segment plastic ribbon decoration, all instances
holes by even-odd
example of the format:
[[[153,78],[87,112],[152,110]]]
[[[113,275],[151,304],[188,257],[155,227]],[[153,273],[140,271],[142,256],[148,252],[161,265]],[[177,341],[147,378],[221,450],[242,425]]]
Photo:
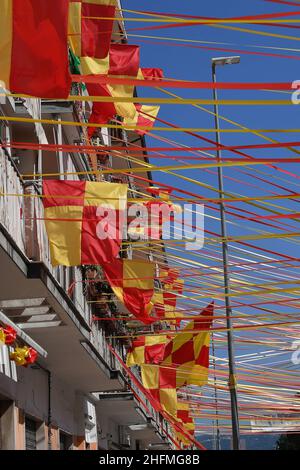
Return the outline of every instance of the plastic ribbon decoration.
[[[14,351],[10,353],[10,359],[14,361],[15,362],[17,366],[23,366],[27,367],[30,364],[36,363],[35,362],[37,358],[37,352],[34,348],[25,346],[23,347],[16,347]]]
[[[3,329],[0,329],[0,347],[4,346],[5,342],[5,335]]]
[[[0,327],[0,344],[2,343],[6,345],[11,345],[15,342],[17,334],[15,330],[10,326],[5,326],[4,328]]]

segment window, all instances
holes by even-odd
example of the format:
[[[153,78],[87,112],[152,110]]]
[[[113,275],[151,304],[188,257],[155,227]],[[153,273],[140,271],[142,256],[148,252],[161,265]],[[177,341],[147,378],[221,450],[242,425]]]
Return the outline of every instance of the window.
[[[71,450],[73,442],[72,441],[72,436],[61,431],[59,432],[60,444],[60,450]]]
[[[37,422],[28,417],[25,417],[25,446],[26,450],[36,450],[37,448]]]

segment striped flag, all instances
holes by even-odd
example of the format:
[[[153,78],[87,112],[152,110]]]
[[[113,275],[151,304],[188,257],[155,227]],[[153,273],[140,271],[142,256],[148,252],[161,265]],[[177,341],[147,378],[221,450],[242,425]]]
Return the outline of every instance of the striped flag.
[[[4,87],[15,93],[25,94],[45,98],[67,98],[71,87],[71,77],[69,73],[67,41],[69,0],[1,0],[0,17],[0,82],[4,82]]]
[[[98,265],[104,263],[113,261],[119,253],[122,237],[123,226],[125,221],[125,212],[127,205],[127,185],[123,184],[82,181],[43,180],[45,222],[50,245],[51,258],[53,266],[59,265],[72,266],[94,264]]]
[[[117,259],[110,263],[105,263],[103,267],[105,275],[111,287],[118,298],[125,306],[137,319],[146,324],[153,323],[155,320],[150,317],[152,306],[151,300],[154,292],[154,278],[155,264],[149,262],[124,259]]]

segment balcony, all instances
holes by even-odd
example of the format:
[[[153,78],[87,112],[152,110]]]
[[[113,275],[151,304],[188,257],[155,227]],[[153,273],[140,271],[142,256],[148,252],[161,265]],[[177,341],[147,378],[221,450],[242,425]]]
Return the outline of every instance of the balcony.
[[[0,150],[0,192],[5,195],[0,197],[0,222],[9,236],[20,250],[28,259],[34,263],[43,263],[46,268],[59,284],[66,293],[71,285],[74,281],[74,287],[71,298],[75,306],[88,324],[91,319],[90,308],[84,295],[81,269],[77,267],[73,268],[68,268],[61,266],[53,268],[50,261],[49,245],[44,223],[43,218],[43,205],[36,186],[34,183],[23,183],[19,176],[16,168],[4,152]]]
[[[102,298],[96,314],[109,319],[93,322],[94,307],[91,289],[96,287],[97,279],[92,284],[86,271],[79,267],[69,268],[61,266],[53,268],[50,261],[49,245],[43,219],[44,213],[38,181],[23,181],[13,160],[5,149],[0,149],[0,263],[3,274],[0,289],[0,298],[3,311],[9,317],[48,351],[47,367],[77,388],[81,388],[85,392],[100,390],[123,390],[126,382],[120,383],[118,376],[123,376],[123,368],[115,358],[108,347],[108,342],[114,347],[123,360],[125,359],[126,333],[124,322],[117,318],[119,314],[117,300],[112,293],[106,293],[100,284],[96,293]],[[133,409],[132,424],[136,422],[136,409],[141,400],[144,404],[142,408],[150,427],[160,433],[166,425],[139,389],[132,384],[135,395]]]
[[[53,268],[51,264],[48,240],[43,219],[44,215],[39,186],[33,181],[22,181],[17,169],[10,157],[4,150],[0,149],[0,263],[4,274],[0,292],[4,313],[23,329],[28,331],[37,342],[41,341],[46,350],[51,349],[55,355],[59,356],[59,345],[61,341],[62,351],[67,351],[66,359],[70,356],[72,341],[76,341],[76,347],[86,356],[86,352],[96,360],[98,365],[107,374],[107,382],[104,388],[110,388],[111,371],[118,369],[106,343],[105,332],[96,324],[92,324],[92,307],[86,294],[85,275],[81,267],[65,267],[61,266]],[[91,390],[99,387],[99,380],[94,371],[86,385]],[[65,366],[69,373],[72,367],[66,362]],[[78,371],[74,365],[74,376]],[[65,334],[69,331],[67,342]]]

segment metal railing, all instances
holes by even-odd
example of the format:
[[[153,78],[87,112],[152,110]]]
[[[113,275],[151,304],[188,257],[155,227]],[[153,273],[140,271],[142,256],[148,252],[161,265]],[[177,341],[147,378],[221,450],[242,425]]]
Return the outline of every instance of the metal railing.
[[[23,198],[23,186],[13,165],[2,149],[0,149],[0,222],[15,242],[20,250],[25,251],[25,236],[23,220],[24,203]]]
[[[107,332],[96,323],[92,325],[92,308],[86,293],[85,277],[81,267],[52,266],[48,238],[44,221],[44,210],[37,182],[22,182],[10,158],[0,148],[0,222],[22,252],[31,262],[42,262],[71,299],[77,309],[92,329],[89,339],[99,352],[111,369],[118,370],[119,367],[107,346]],[[115,346],[120,354],[124,359],[124,350],[121,343],[116,342]]]
[[[126,353],[123,341],[111,338],[118,333],[118,322],[122,326],[122,320],[106,321],[107,325],[111,323],[112,332],[108,333],[105,325],[100,325],[96,322],[92,323],[91,308],[85,287],[85,277],[81,267],[52,267],[48,239],[45,226],[43,205],[37,185],[33,182],[23,182],[8,155],[0,148],[0,223],[6,230],[17,246],[30,261],[43,263],[55,279],[68,294],[83,317],[91,326],[90,340],[111,369],[123,372],[122,367],[108,348],[109,342],[124,361]],[[137,396],[141,396],[141,401],[145,403],[150,412],[150,416],[158,427],[160,423],[160,417],[140,389],[133,384],[132,386]]]

